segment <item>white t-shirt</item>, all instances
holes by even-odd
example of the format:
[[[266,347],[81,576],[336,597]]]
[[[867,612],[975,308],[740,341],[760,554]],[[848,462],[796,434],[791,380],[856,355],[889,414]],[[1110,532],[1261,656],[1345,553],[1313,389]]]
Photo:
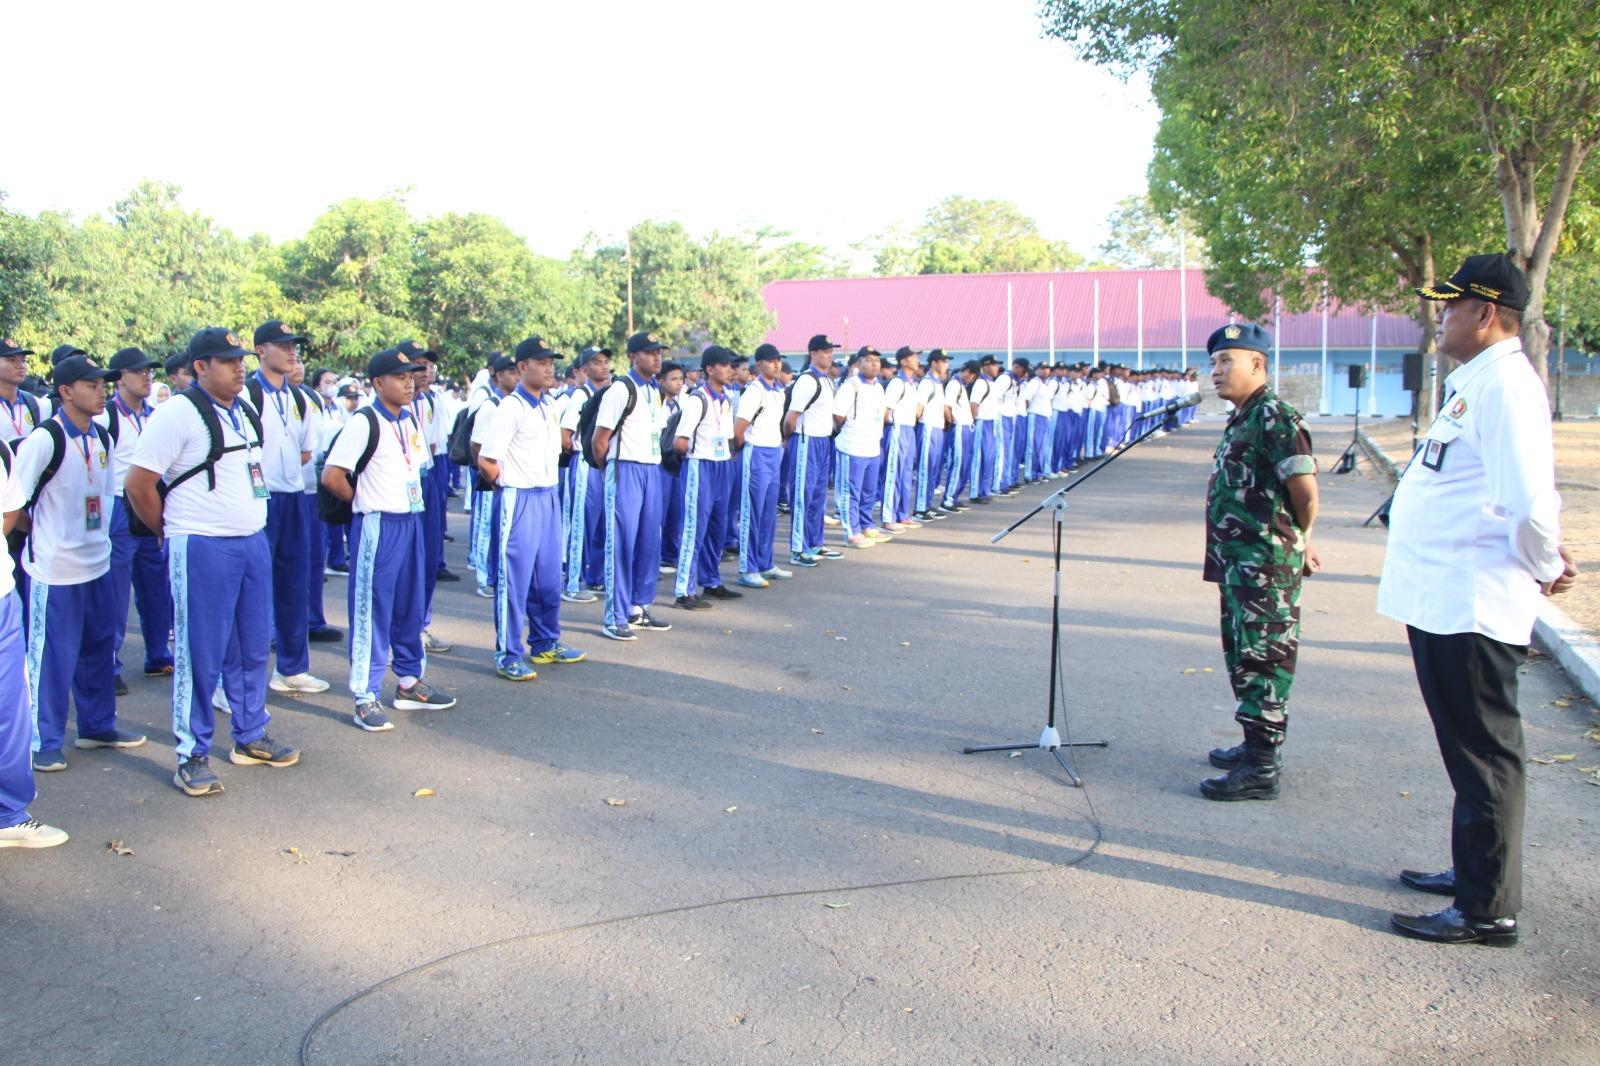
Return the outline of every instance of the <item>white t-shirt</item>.
[[[492,433],[499,406],[505,402],[505,398],[497,396],[489,396],[477,407],[469,440],[469,444],[478,445],[481,453],[482,448],[487,445]]]
[[[312,446],[310,457],[301,467],[302,491],[311,494],[316,492],[318,478],[317,467],[319,457],[324,454],[323,433],[323,425],[326,420],[321,404],[314,395],[310,395],[308,390],[307,401],[306,422],[311,435]]]
[[[745,445],[775,448],[782,445],[781,425],[783,420],[784,390],[782,386],[775,384],[769,387],[759,378],[745,389],[739,397],[736,418],[749,423],[745,430],[744,441]]]
[[[576,431],[582,410],[595,390],[589,382],[584,381],[569,391],[561,410],[559,425],[562,430]]]
[[[20,554],[23,568],[33,580],[49,585],[76,585],[96,578],[109,571],[111,507],[114,495],[114,458],[92,426],[86,435],[64,420],[60,420],[65,432],[65,446],[59,468],[43,490],[32,514],[33,528],[28,546]],[[18,447],[15,463],[16,475],[24,501],[31,496],[53,449],[50,433],[41,427],[24,439]]]
[[[117,405],[118,433],[114,448],[112,468],[114,473],[114,495],[122,496],[127,469],[140,434],[155,410],[146,400],[137,411]],[[109,429],[110,423],[110,413],[114,404],[121,404],[118,396],[108,400],[106,411],[93,420]],[[0,405],[0,413],[5,409]]]
[[[999,416],[1004,417],[1014,417],[1021,412],[1018,384],[1011,372],[1002,372],[993,383],[995,389],[999,394]]]
[[[831,379],[814,369],[809,369],[797,377],[790,396],[791,409],[801,413],[796,425],[797,432],[808,437],[831,437],[834,429],[832,400],[836,387]]]
[[[1055,389],[1052,399],[1052,407],[1055,412],[1062,413],[1070,412],[1072,408],[1074,382],[1069,376],[1054,380]]]
[[[250,465],[261,461],[261,446],[245,413],[249,403],[241,397],[228,409],[213,404],[219,420],[224,450],[214,469],[215,485],[214,491],[205,472],[196,473],[171,490],[165,498],[163,523],[165,536],[194,535],[221,537],[248,536],[264,529],[266,518],[266,498],[257,496],[252,485]],[[169,483],[205,462],[210,452],[210,437],[199,413],[189,399],[179,397],[158,407],[146,425],[133,452],[132,465],[151,471]]]
[[[918,403],[922,406],[921,423],[933,429],[943,429],[946,425],[944,386],[932,373],[926,373],[918,382],[915,391]]]
[[[38,421],[34,418],[23,390],[19,389],[15,404],[0,396],[0,438],[15,448],[16,442],[27,436],[40,423],[51,416],[52,406],[48,399],[33,397],[39,410]]]
[[[1094,379],[1089,382],[1088,401],[1088,409],[1092,411],[1103,411],[1107,409],[1109,398],[1109,386],[1105,378]]]
[[[408,513],[422,510],[421,485],[422,461],[427,449],[420,428],[408,409],[394,416],[379,400],[367,406],[377,417],[376,428],[368,417],[359,413],[351,418],[329,452],[325,465],[352,471],[372,439],[373,428],[378,431],[378,445],[357,480],[352,508],[357,513]]]
[[[1027,414],[1049,417],[1055,393],[1056,384],[1053,380],[1035,378],[1029,383],[1032,388],[1031,392],[1027,394]]]
[[[529,489],[554,487],[558,481],[558,466],[561,447],[560,429],[553,401],[541,397],[535,398],[520,386],[496,409],[492,432],[480,451],[480,456],[498,463],[500,467],[499,485],[506,488]]]
[[[951,408],[954,426],[970,426],[973,422],[970,399],[962,382],[953,375],[950,380],[944,384],[943,390],[944,402]]]
[[[660,390],[654,381],[642,382],[634,371],[630,371],[626,378],[612,381],[603,395],[596,416],[595,427],[615,430],[621,420],[621,431],[613,433],[608,449],[607,457],[626,461],[660,465],[660,434],[665,422],[665,409]],[[628,397],[627,382],[633,385],[636,396],[634,410],[622,421]]]
[[[890,378],[885,388],[885,403],[890,412],[891,422],[896,428],[915,426],[917,419],[917,410],[918,402],[915,385],[900,372]]]
[[[19,484],[15,468],[16,464],[14,458],[10,466],[0,462],[0,513],[8,513],[21,510],[26,501]],[[7,597],[16,589],[14,569],[10,566],[0,565],[0,598]]]
[[[978,408],[977,419],[981,421],[994,421],[1001,416],[1004,384],[1009,379],[1004,376],[994,379],[989,378],[980,372],[979,378],[973,383],[972,396]]]
[[[413,418],[419,425],[425,448],[426,459],[423,470],[431,468],[434,456],[439,452],[440,436],[442,425],[438,400],[430,391],[423,390],[416,393],[410,407]]]
[[[257,373],[251,376],[263,392],[260,413],[263,428],[262,463],[268,489],[272,492],[301,492],[303,487],[301,452],[314,451],[316,443],[312,425],[300,416],[293,386],[286,383],[284,389],[275,389]],[[310,415],[310,404],[307,400],[307,414]],[[250,402],[242,394],[241,401]]]
[[[837,389],[834,399],[834,415],[846,418],[836,440],[836,447],[846,455],[862,458],[876,457],[880,454],[886,402],[884,388],[876,379],[865,383],[858,374],[851,374]]]
[[[731,457],[731,439],[735,418],[733,413],[731,397],[725,392],[718,396],[712,396],[709,385],[695,390],[683,398],[676,437],[690,439],[687,457],[708,461],[728,461]]]

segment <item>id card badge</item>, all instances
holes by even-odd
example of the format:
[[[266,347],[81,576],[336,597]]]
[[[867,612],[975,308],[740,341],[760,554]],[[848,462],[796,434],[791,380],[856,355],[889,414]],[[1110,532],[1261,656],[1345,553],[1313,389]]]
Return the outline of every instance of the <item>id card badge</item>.
[[[713,460],[725,460],[730,458],[729,442],[727,437],[723,436],[714,437],[713,443],[712,456]]]
[[[258,461],[248,463],[249,476],[254,498],[263,499],[269,498],[270,494],[265,481],[262,464]]]
[[[90,495],[85,497],[85,527],[87,531],[95,531],[100,529],[102,524],[102,498],[98,495]]]
[[[407,478],[406,490],[409,512],[418,513],[424,510],[423,496],[420,481],[417,477]]]
[[[650,434],[650,440],[651,458],[659,460],[662,454],[661,449],[659,433],[654,431]]]
[[[1431,438],[1424,440],[1422,447],[1421,463],[1425,468],[1438,472],[1442,469],[1442,464],[1449,442]]]

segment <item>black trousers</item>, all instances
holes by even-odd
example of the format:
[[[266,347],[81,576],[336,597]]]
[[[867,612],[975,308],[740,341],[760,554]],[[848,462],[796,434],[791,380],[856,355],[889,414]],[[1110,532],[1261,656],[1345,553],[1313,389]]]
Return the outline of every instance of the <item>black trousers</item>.
[[[1432,719],[1442,758],[1455,793],[1452,823],[1452,852],[1456,874],[1456,907],[1472,916],[1513,916],[1521,906],[1521,859],[1525,805],[1524,745],[1522,723],[1517,706],[1518,666],[1525,660],[1528,648],[1503,643],[1476,633],[1436,635],[1407,626],[1420,689]]]

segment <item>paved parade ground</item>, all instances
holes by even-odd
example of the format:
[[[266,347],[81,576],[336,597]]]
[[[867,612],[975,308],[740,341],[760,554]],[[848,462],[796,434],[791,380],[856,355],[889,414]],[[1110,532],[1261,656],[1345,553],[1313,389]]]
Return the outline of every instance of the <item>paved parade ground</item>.
[[[1600,1059],[1600,791],[1579,768],[1600,763],[1600,747],[1583,736],[1596,714],[1542,658],[1526,668],[1522,697],[1530,756],[1577,758],[1530,765],[1526,900],[1519,948],[1439,947],[1390,934],[1388,912],[1433,910],[1448,901],[1402,889],[1398,868],[1448,866],[1448,787],[1399,626],[1373,613],[1385,534],[1359,524],[1389,490],[1376,478],[1325,476],[1317,541],[1327,570],[1305,587],[1303,642],[1279,802],[1213,804],[1197,794],[1208,746],[1238,741],[1216,633],[1216,591],[1199,580],[1204,492],[1216,421],[1142,447],[1069,496],[1064,624],[1066,722],[1074,736],[1110,740],[1076,756],[1088,790],[1072,790],[1047,754],[962,756],[964,743],[1035,739],[1043,722],[1050,597],[1047,515],[995,548],[987,538],[1045,495],[1042,485],[702,613],[659,610],[675,629],[622,645],[599,637],[600,605],[563,605],[564,639],[591,657],[517,686],[494,677],[489,606],[467,582],[441,586],[434,631],[456,649],[430,660],[429,680],[461,698],[448,712],[397,712],[394,732],[368,735],[349,724],[344,645],[314,645],[313,672],[335,683],[323,696],[272,699],[273,735],[305,751],[294,769],[216,765],[227,794],[195,801],[174,790],[167,682],[133,675],[122,722],[152,737],[137,751],[69,751],[66,772],[40,776],[36,816],[73,834],[64,848],[0,853],[1,1061],[19,1063],[294,1063],[309,1029],[309,1063],[1592,1063]],[[387,984],[328,1016],[342,1000],[419,964],[488,942]],[[452,567],[464,573],[465,520],[453,513]],[[330,623],[344,625],[343,578],[328,582]],[[1324,471],[1346,440],[1314,429]]]

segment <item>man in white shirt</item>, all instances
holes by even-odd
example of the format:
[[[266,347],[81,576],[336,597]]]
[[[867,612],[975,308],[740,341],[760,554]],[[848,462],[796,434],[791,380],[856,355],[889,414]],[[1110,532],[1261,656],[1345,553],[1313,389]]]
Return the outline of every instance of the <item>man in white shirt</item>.
[[[121,649],[125,639],[130,596],[137,608],[144,645],[144,675],[164,676],[173,674],[173,660],[168,640],[172,624],[172,603],[162,548],[153,538],[132,536],[128,526],[129,510],[123,494],[123,483],[138,439],[155,409],[147,402],[153,385],[153,367],[159,365],[138,348],[129,347],[117,352],[109,362],[109,368],[120,373],[112,398],[96,421],[110,429],[115,418],[113,473],[115,497],[110,512],[111,572],[114,600],[112,611],[116,629],[114,663],[118,696],[128,691],[122,676]]]
[[[143,735],[117,729],[113,669],[116,629],[109,529],[110,504],[114,497],[113,444],[109,431],[92,420],[105,409],[105,382],[115,382],[121,372],[100,368],[82,354],[65,358],[52,369],[57,413],[20,443],[15,462],[17,478],[31,523],[21,557],[30,579],[30,627],[28,643],[28,675],[32,682],[34,770],[42,772],[65,770],[63,743],[69,703],[76,706],[79,748],[132,748],[146,743]]]
[[[1411,888],[1453,896],[1454,905],[1432,914],[1391,916],[1396,932],[1439,943],[1515,944],[1521,897],[1521,855],[1525,799],[1523,730],[1517,703],[1519,666],[1524,663],[1540,597],[1570,590],[1578,570],[1561,544],[1547,393],[1521,348],[1519,333],[1529,290],[1524,272],[1505,254],[1469,256],[1448,282],[1417,292],[1442,304],[1437,350],[1462,364],[1447,377],[1442,408],[1400,479],[1391,505],[1389,544],[1380,581],[1378,611],[1406,625],[1417,676],[1455,795],[1451,846],[1455,868],[1437,874],[1404,870],[1400,879]]]
[[[884,384],[887,421],[884,432],[883,461],[880,471],[881,520],[884,528],[893,532],[921,527],[921,520],[912,517],[916,501],[917,431],[921,410],[916,387],[920,374],[919,359],[921,352],[903,345],[892,358],[895,368]]]
[[[239,399],[245,384],[243,360],[249,353],[229,330],[210,326],[195,333],[186,352],[199,388],[159,407],[141,434],[124,485],[125,499],[149,529],[166,541],[174,610],[175,666],[172,700],[179,766],[173,782],[188,796],[220,794],[224,788],[208,764],[214,725],[212,697],[219,675],[227,671],[227,688],[233,692],[231,723],[234,746],[229,758],[236,765],[292,766],[300,753],[268,736],[266,702],[270,625],[265,607],[273,596],[271,556],[264,531],[269,492],[262,467],[260,422],[253,408]]]
[[[918,422],[916,493],[914,517],[923,522],[943,519],[947,514],[938,508],[939,499],[936,491],[944,462],[949,431],[950,410],[943,394],[948,375],[949,357],[942,349],[936,348],[929,353],[927,371],[916,384],[916,397],[920,412]]]
[[[979,375],[969,392],[976,408],[971,491],[973,503],[987,505],[999,491],[1004,449],[1004,432],[1001,415],[1004,383],[1009,379],[1000,373],[999,362],[994,355],[985,355],[979,364]]]
[[[776,566],[773,557],[777,510],[778,481],[782,460],[785,398],[783,386],[777,382],[777,370],[782,358],[777,348],[770,344],[762,344],[753,355],[757,375],[739,397],[734,430],[734,446],[741,451],[743,489],[739,508],[739,585],[751,588],[766,588],[770,580],[790,579],[794,572]]]
[[[405,339],[396,346],[413,362],[423,367],[418,376],[410,409],[423,437],[426,460],[421,470],[424,499],[422,518],[424,533],[424,605],[422,618],[424,651],[430,653],[446,653],[452,650],[451,645],[432,636],[430,630],[433,600],[443,565],[443,549],[447,523],[448,494],[440,455],[447,443],[441,408],[432,388],[437,378],[437,353],[413,339]]]
[[[833,417],[840,428],[836,442],[835,490],[837,511],[849,547],[865,549],[892,538],[892,534],[873,525],[871,514],[881,460],[881,436],[887,413],[884,389],[879,379],[880,352],[869,346],[862,346],[852,360],[849,375],[841,382],[834,396]]]
[[[791,493],[791,517],[790,560],[793,565],[817,565],[821,560],[842,558],[842,553],[825,546],[825,525],[826,497],[834,466],[834,440],[833,397],[836,386],[832,377],[833,355],[838,346],[824,334],[812,336],[808,343],[809,366],[796,379],[790,391],[785,426],[795,438],[794,484]]]
[[[1110,391],[1104,368],[1095,367],[1090,370],[1087,389],[1087,414],[1082,459],[1098,459],[1103,457],[1107,444],[1107,415]]]
[[[703,598],[736,599],[743,595],[725,586],[718,571],[731,515],[727,502],[727,484],[733,475],[732,438],[735,418],[728,386],[732,376],[732,351],[713,344],[704,350],[701,357],[703,384],[682,398],[680,419],[673,446],[683,457],[684,508],[675,578],[675,605],[686,610],[703,610],[712,606]]]
[[[20,386],[27,376],[26,356],[36,353],[6,338],[0,345],[0,435],[14,452],[17,444],[49,416],[48,402],[41,400]],[[22,567],[18,547],[20,541],[13,535],[10,539],[13,587],[19,592],[23,613],[23,628],[27,623],[27,577]]]
[[[1009,372],[1002,374],[997,381],[1002,388],[1003,463],[1001,467],[1000,495],[1015,495],[1018,484],[1022,481],[1026,457],[1026,408],[1021,389],[1030,379],[1030,362],[1024,358],[1014,358]]]
[[[566,584],[562,596],[565,602],[593,602],[596,598],[592,590],[604,587],[605,508],[603,472],[587,463],[575,435],[582,410],[591,397],[611,384],[611,349],[590,345],[581,351],[577,360],[580,380],[570,393],[560,420],[564,453],[571,453],[565,469],[564,510]]]
[[[653,619],[648,609],[655,597],[660,575],[660,542],[663,510],[659,475],[660,434],[664,426],[664,402],[657,378],[663,346],[650,332],[638,332],[627,339],[627,353],[632,364],[628,375],[611,383],[603,394],[596,416],[593,445],[597,454],[606,456],[605,483],[606,538],[605,557],[605,637],[622,641],[637,640],[637,630],[669,631],[671,624]]]
[[[308,639],[313,643],[335,643],[343,639],[343,631],[327,624],[325,613],[324,584],[329,571],[329,552],[337,529],[342,560],[344,526],[331,525],[322,521],[315,503],[316,493],[328,448],[342,426],[346,413],[337,399],[337,373],[328,368],[319,368],[302,376],[304,362],[297,362],[297,369],[289,380],[299,385],[308,402],[307,418],[313,428],[313,455],[302,471],[304,491],[311,497],[307,510],[307,539],[310,551],[307,570],[308,594]]]
[[[1035,368],[1035,376],[1025,386],[1023,399],[1026,415],[1026,441],[1025,476],[1029,482],[1038,482],[1052,472],[1048,467],[1050,449],[1052,408],[1056,384],[1052,376],[1053,370],[1048,364],[1042,363]]]
[[[383,711],[380,696],[384,675],[391,667],[398,680],[393,706],[398,710],[448,709],[457,701],[425,683],[426,655],[421,634],[425,597],[424,458],[428,444],[409,407],[428,364],[393,347],[373,355],[366,367],[375,392],[373,403],[358,410],[333,443],[325,464],[322,485],[338,499],[351,501],[351,548],[353,560],[347,591],[347,608],[351,626],[349,687],[356,704],[352,722],[366,731],[388,731],[394,724]]]
[[[307,591],[304,576],[309,565],[310,547],[306,542],[306,508],[315,504],[304,494],[302,470],[317,444],[307,415],[309,407],[305,397],[287,379],[299,359],[299,347],[305,339],[286,329],[280,320],[270,320],[255,329],[254,341],[259,367],[247,380],[246,392],[263,423],[262,465],[268,491],[266,535],[272,556],[273,616],[277,665],[268,682],[273,691],[314,693],[328,690],[328,682],[310,674]]]
[[[500,508],[499,490],[484,479],[475,467],[472,477],[471,525],[469,535],[469,563],[475,570],[478,596],[491,599],[498,572]],[[517,378],[514,360],[509,356],[496,353],[488,392],[471,412],[470,445],[475,465],[483,445],[488,441],[499,405],[516,388]]]
[[[1074,402],[1074,387],[1075,369],[1065,365],[1058,365],[1055,372],[1056,393],[1052,399],[1053,425],[1049,469],[1059,476],[1066,476],[1071,464],[1069,446],[1072,437]]]
[[[664,575],[674,574],[679,553],[681,532],[683,523],[683,496],[684,486],[681,475],[681,466],[663,462],[658,468],[663,504],[663,515],[660,548],[660,573]],[[682,363],[672,360],[664,362],[657,376],[662,391],[664,424],[680,412],[679,399],[685,387],[686,369]]]
[[[33,729],[26,658],[26,638],[22,623],[22,612],[9,567],[0,567],[0,848],[40,848],[58,845],[69,839],[64,831],[37,821],[27,809],[36,797],[32,764],[32,742]],[[4,530],[9,534],[25,502],[15,476],[15,460],[8,446],[0,451],[0,510],[4,515]],[[8,338],[0,350],[25,351]]]
[[[949,435],[949,458],[944,497],[940,504],[940,511],[949,515],[969,509],[969,505],[962,503],[960,497],[975,477],[972,456],[976,447],[974,431],[975,415],[971,391],[980,378],[979,363],[969,360],[943,387],[944,401],[951,415],[952,424]]]
[[[485,478],[499,487],[501,494],[500,552],[495,602],[496,670],[500,677],[516,682],[533,680],[537,675],[530,664],[567,664],[581,662],[586,654],[562,644],[559,620],[562,538],[558,476],[561,441],[560,426],[547,392],[554,383],[554,352],[536,335],[517,344],[514,359],[520,383],[497,409],[492,432],[477,459]]]

